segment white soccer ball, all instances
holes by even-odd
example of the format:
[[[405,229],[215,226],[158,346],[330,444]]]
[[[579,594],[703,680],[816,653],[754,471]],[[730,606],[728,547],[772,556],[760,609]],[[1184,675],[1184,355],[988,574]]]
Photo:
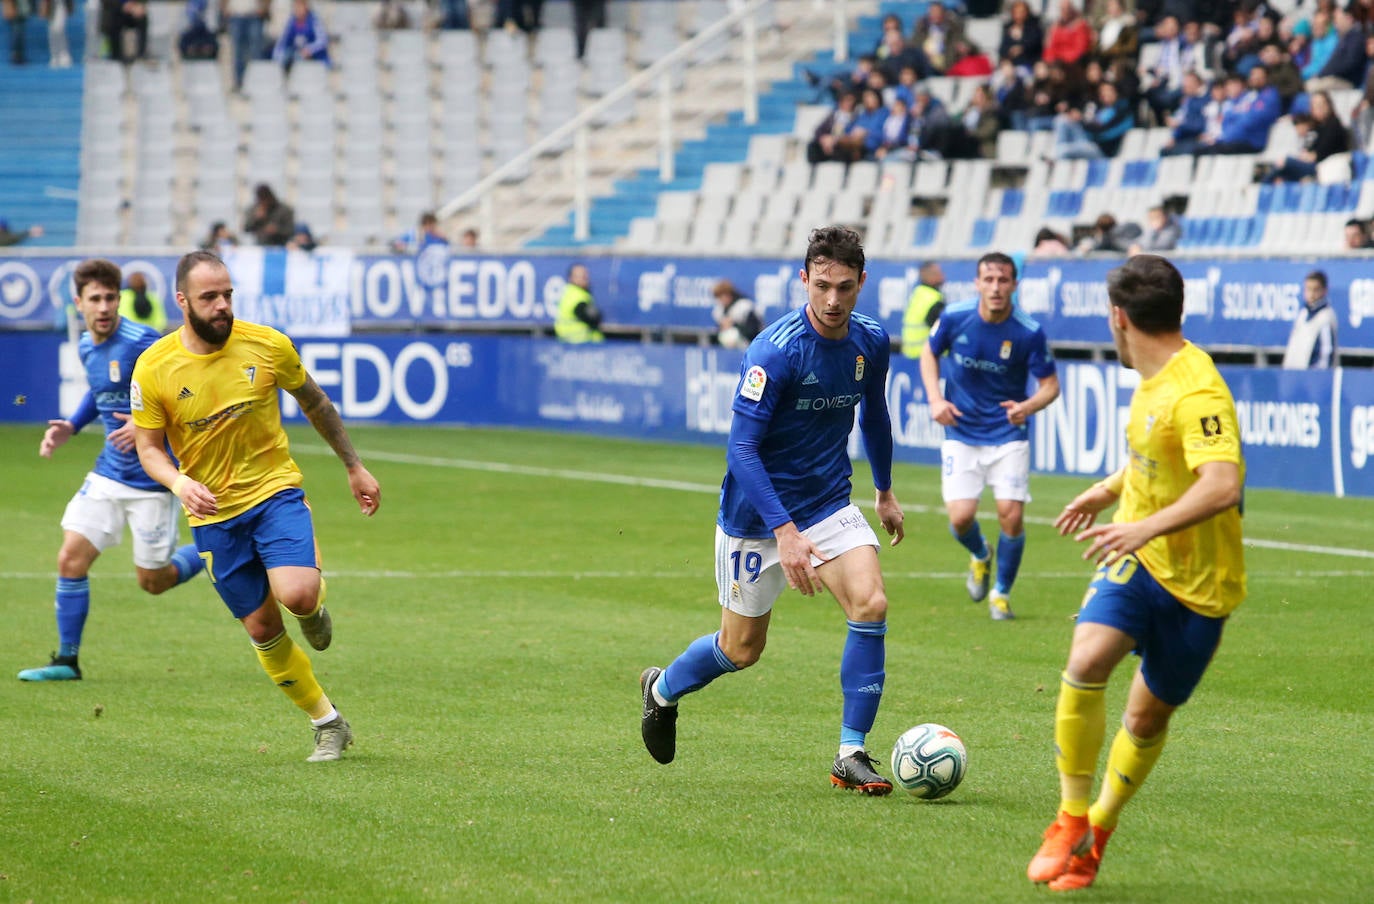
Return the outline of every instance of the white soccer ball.
[[[900,736],[894,746],[891,758],[891,765],[894,781],[915,797],[931,800],[946,796],[960,784],[967,768],[967,754],[964,744],[957,734],[945,726],[932,723],[925,723],[911,728]]]

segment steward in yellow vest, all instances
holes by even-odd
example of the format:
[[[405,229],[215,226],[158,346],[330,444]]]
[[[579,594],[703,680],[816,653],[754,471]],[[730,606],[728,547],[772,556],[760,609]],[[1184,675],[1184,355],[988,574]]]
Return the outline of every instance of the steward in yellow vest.
[[[920,268],[919,277],[920,281],[910,297],[904,317],[901,346],[903,355],[912,359],[919,359],[931,329],[939,318],[945,306],[944,297],[941,289],[946,279],[938,262],[927,262]]]
[[[588,270],[584,265],[574,264],[569,271],[566,284],[560,299],[555,321],[555,335],[562,342],[577,344],[603,342],[605,337],[599,329],[602,317],[590,291],[590,279]]]

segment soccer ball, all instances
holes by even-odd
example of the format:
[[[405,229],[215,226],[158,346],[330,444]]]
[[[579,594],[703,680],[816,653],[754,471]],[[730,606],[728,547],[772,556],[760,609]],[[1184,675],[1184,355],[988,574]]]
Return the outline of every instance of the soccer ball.
[[[894,746],[891,759],[891,766],[895,782],[915,797],[931,800],[946,796],[960,784],[967,767],[967,754],[963,743],[957,734],[943,725],[926,723],[911,728],[899,737]]]

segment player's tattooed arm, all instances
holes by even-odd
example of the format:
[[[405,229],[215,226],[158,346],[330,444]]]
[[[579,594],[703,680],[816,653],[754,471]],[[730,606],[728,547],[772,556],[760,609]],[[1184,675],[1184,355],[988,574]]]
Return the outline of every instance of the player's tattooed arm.
[[[331,401],[311,376],[307,375],[305,382],[291,393],[314,428],[335,452],[346,467],[351,468],[362,463],[344,427],[341,417]]]

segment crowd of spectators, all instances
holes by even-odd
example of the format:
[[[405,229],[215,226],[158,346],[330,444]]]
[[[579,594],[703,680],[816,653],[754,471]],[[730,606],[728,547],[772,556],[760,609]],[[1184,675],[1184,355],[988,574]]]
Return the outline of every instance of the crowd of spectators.
[[[1048,160],[1115,157],[1130,129],[1144,125],[1170,129],[1165,155],[1257,154],[1270,147],[1274,125],[1284,116],[1292,123],[1291,147],[1255,175],[1269,184],[1314,179],[1321,162],[1337,153],[1370,147],[1374,126],[1374,0],[1321,0],[1297,5],[1285,14],[1259,0],[1056,0],[1042,18],[1023,0],[1006,3],[995,60],[968,40],[966,22],[938,1],[909,29],[896,14],[884,18],[881,41],[851,67],[839,72],[824,85],[834,98],[834,109],[813,135],[807,150],[810,161],[905,160],[994,157],[1000,130],[1047,131],[1053,134]],[[977,78],[977,88],[951,92],[966,99],[957,110],[928,91],[928,78],[949,75]],[[1149,227],[1152,248],[1177,240],[1178,225],[1166,211],[1150,212],[1172,222]],[[1354,89],[1362,93],[1345,120],[1333,94]],[[1065,237],[1044,236],[1046,248],[1073,246]]]

